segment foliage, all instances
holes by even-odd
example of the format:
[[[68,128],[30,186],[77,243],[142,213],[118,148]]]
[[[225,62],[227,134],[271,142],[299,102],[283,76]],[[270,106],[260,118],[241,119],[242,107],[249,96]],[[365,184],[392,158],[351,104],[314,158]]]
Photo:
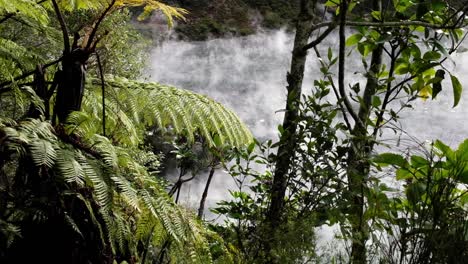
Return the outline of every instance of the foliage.
[[[296,143],[298,147],[294,161],[289,171],[290,175],[285,198],[285,213],[282,217],[283,224],[279,226],[277,232],[271,233],[265,224],[268,220],[267,212],[271,198],[273,173],[277,156],[274,149],[279,143],[272,144],[271,140],[261,144],[257,142],[236,154],[236,163],[229,168],[229,173],[235,180],[238,187],[237,191],[231,191],[232,200],[220,202],[213,212],[227,217],[226,226],[217,226],[216,229],[223,234],[226,240],[234,244],[241,252],[247,261],[257,263],[272,257],[283,263],[296,263],[306,259],[316,259],[314,227],[336,223],[340,217],[339,208],[345,204],[340,200],[344,182],[340,178],[344,173],[343,149],[339,145],[340,141],[337,137],[337,132],[343,129],[344,123],[335,123],[334,119],[339,110],[336,106],[325,102],[330,91],[325,83],[316,82],[314,91],[309,96],[304,96],[304,101],[300,106],[300,114],[298,118],[299,128],[296,135]],[[278,242],[269,252],[264,252],[263,242],[270,239],[273,234]],[[279,133],[288,133],[279,126]]]
[[[205,96],[188,91],[155,83],[146,83],[110,76],[105,80],[107,101],[106,108],[106,131],[110,132],[109,136],[113,141],[127,145],[134,146],[144,139],[143,132],[149,127],[154,127],[163,131],[172,130],[176,134],[185,136],[189,142],[194,142],[196,133],[202,136],[210,147],[217,145],[221,147],[225,145],[239,147],[249,144],[252,140],[252,136],[249,130],[233,112],[220,104]],[[102,104],[101,81],[93,78],[84,102],[84,112],[73,114],[69,120],[71,130],[78,128],[80,132],[88,135],[102,131]],[[89,124],[88,120],[93,120],[95,125]]]
[[[291,27],[293,21],[298,9],[299,1],[295,0],[291,1],[280,0],[256,1],[247,0],[235,1],[193,1],[175,0],[176,3],[190,11],[185,22],[178,24],[175,28],[179,37],[192,40],[205,40],[212,37],[235,36],[242,36],[255,33],[260,27],[264,27],[268,29],[278,29],[282,27]]]
[[[7,262],[23,262],[32,254],[39,261],[44,260],[63,263],[146,263],[154,260],[176,263],[232,263],[232,256],[220,237],[211,231],[188,210],[176,205],[165,189],[168,184],[159,176],[161,156],[142,143],[150,129],[173,132],[193,142],[195,137],[205,137],[208,146],[231,147],[244,145],[252,140],[250,132],[234,113],[206,97],[172,87],[151,83],[133,81],[120,77],[90,78],[84,83],[86,62],[99,73],[121,74],[125,77],[137,77],[142,65],[142,51],[135,52],[140,46],[128,42],[141,40],[128,25],[128,12],[125,7],[143,7],[142,19],[156,9],[166,14],[170,25],[173,18],[181,18],[185,10],[169,6],[159,1],[132,0],[128,1],[34,1],[0,1],[0,41],[3,45],[0,54],[0,101],[2,105],[0,119],[0,260]],[[71,90],[75,82],[67,83],[68,73],[79,77],[79,88],[86,96],[83,107],[79,101],[77,112],[67,113],[67,121],[55,125],[56,106],[51,120],[50,111],[63,97],[59,95],[61,85]],[[86,53],[83,59],[74,57],[80,49]],[[123,30],[118,34],[110,32],[117,27]],[[74,43],[70,45],[70,33],[74,33]],[[96,51],[102,56],[89,59]],[[55,95],[54,88],[58,83],[59,91]],[[37,36],[38,43],[27,34]],[[25,249],[30,250],[29,254],[24,254]],[[60,62],[61,66],[52,70]],[[128,59],[131,53],[135,58]]]
[[[391,208],[401,197],[394,194],[397,190],[388,186],[376,174],[371,160],[380,142],[379,137],[386,131],[393,131],[397,137],[401,135],[399,124],[399,113],[411,107],[411,101],[433,99],[446,90],[444,78],[450,81],[454,108],[460,101],[462,86],[458,78],[443,65],[457,49],[465,36],[463,29],[466,25],[466,8],[455,9],[446,2],[438,1],[384,1],[373,1],[370,12],[365,15],[353,12],[354,8],[370,8],[357,1],[326,1],[325,6],[334,13],[332,20],[317,22],[312,15],[316,1],[303,0],[298,18],[291,67],[287,76],[288,92],[283,125],[279,127],[280,137],[277,154],[271,156],[269,173],[271,185],[266,191],[252,190],[252,194],[233,193],[234,202],[225,202],[222,213],[234,213],[237,207],[246,212],[254,211],[254,215],[246,215],[244,222],[263,222],[250,228],[249,232],[263,235],[248,242],[256,245],[247,247],[262,251],[258,255],[268,257],[258,262],[271,263],[281,263],[285,260],[276,253],[277,248],[283,248],[289,237],[285,231],[295,216],[296,210],[310,202],[312,206],[306,210],[314,226],[339,223],[340,236],[348,247],[350,263],[367,263],[375,256],[380,257],[387,252],[378,246],[397,248],[392,241],[400,242],[400,263],[419,263],[423,261],[445,262],[456,261],[443,256],[443,252],[454,252],[459,261],[466,252],[447,247],[438,250],[435,239],[452,239],[464,245],[463,237],[437,236],[441,234],[454,233],[449,226],[436,223],[432,233],[417,234],[418,240],[402,241],[394,229],[423,226],[428,224],[426,217],[433,222],[434,216],[422,216],[420,211],[435,206],[426,204],[423,208],[409,207]],[[456,213],[447,210],[447,222],[461,223],[456,229],[458,235],[466,223],[466,216],[460,216],[460,204],[453,206],[451,197],[455,187],[451,181],[433,184],[439,179],[426,171],[424,189],[420,183],[411,184],[405,198],[418,201],[431,199],[444,206],[439,208],[455,208]],[[311,97],[301,97],[307,51],[314,51],[323,77],[314,81],[314,89]],[[325,51],[317,46],[337,27],[340,48],[337,55],[330,49]],[[234,220],[229,232],[225,232],[230,241],[239,229]],[[345,75],[349,66],[361,79]],[[385,235],[397,237],[390,241],[379,243]],[[260,202],[251,197],[262,194],[265,198]],[[457,165],[449,164],[446,170],[457,170]],[[308,105],[307,115],[302,113],[302,105]],[[406,164],[405,159],[397,158],[399,164]],[[439,164],[437,160],[428,159],[430,163]],[[303,261],[293,257],[290,262]],[[259,204],[263,205],[261,210],[255,210]],[[405,227],[400,225],[403,220],[407,222]],[[351,33],[344,28],[352,27]],[[363,63],[357,66],[355,61]]]
[[[33,235],[31,228],[42,228],[47,221],[56,221],[70,226],[75,232],[74,237],[85,244],[98,235],[100,247],[116,256],[140,259],[141,250],[136,249],[140,243],[147,249],[161,248],[166,238],[174,243],[171,258],[182,260],[183,256],[196,256],[195,262],[205,263],[210,256],[209,235],[202,225],[191,218],[191,214],[176,206],[165,192],[158,180],[148,173],[147,169],[138,163],[136,159],[149,159],[152,154],[141,150],[130,153],[125,148],[114,146],[104,136],[90,149],[79,148],[76,143],[68,144],[60,141],[50,124],[33,119],[28,119],[17,123],[11,120],[4,120],[1,125],[2,143],[2,168],[8,167],[7,171],[2,171],[2,201],[4,205],[2,212],[2,224],[8,228],[3,229],[2,241],[6,241],[7,245],[2,245],[5,253],[21,249],[15,248],[18,238],[28,239]],[[46,192],[37,192],[37,188],[45,188]],[[89,223],[93,224],[91,234],[88,229]],[[80,255],[68,256],[69,260]],[[77,208],[85,209],[79,214]],[[93,257],[99,256],[99,252],[95,252]],[[7,260],[14,256],[6,255]],[[32,183],[28,184],[27,177]],[[10,251],[4,250],[11,247]]]
[[[391,263],[401,262],[408,263],[457,263],[468,255],[468,211],[466,205],[468,200],[468,194],[466,190],[468,183],[467,173],[468,169],[468,140],[464,140],[455,151],[437,139],[426,151],[426,157],[418,155],[413,155],[407,158],[396,154],[381,154],[374,159],[377,164],[383,166],[393,166],[396,170],[396,179],[404,183],[403,193],[391,198],[387,198],[387,203],[383,209],[387,211],[386,218],[389,230],[393,230],[389,234],[388,256]]]

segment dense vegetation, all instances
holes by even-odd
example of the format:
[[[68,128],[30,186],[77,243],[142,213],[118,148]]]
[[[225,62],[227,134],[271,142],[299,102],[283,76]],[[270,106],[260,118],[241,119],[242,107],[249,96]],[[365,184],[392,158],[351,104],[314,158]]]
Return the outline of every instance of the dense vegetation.
[[[444,64],[465,40],[468,8],[456,1],[418,0],[374,1],[370,4],[356,1],[172,1],[167,3],[151,0],[16,0],[0,0],[0,263],[23,263],[34,257],[35,262],[70,263],[463,263],[468,256],[468,139],[455,148],[436,140],[401,153],[391,147],[389,153],[377,153],[381,134],[392,130],[398,137],[405,132],[397,125],[401,111],[409,111],[413,100],[437,100],[437,95],[452,89],[454,108],[461,102],[462,83]],[[284,122],[278,127],[279,141],[257,142],[235,113],[207,97],[174,87],[137,81],[144,66],[148,42],[132,27],[131,18],[137,11],[140,20],[161,11],[171,26],[175,18],[207,23],[207,27],[190,38],[204,39],[217,27],[220,34],[241,32],[249,16],[246,8],[259,10],[267,27],[290,23],[295,37],[287,83]],[[232,198],[220,202],[213,212],[224,217],[224,222],[207,222],[203,218],[210,182],[218,167],[228,171],[239,188],[231,191]],[[210,174],[197,213],[177,204],[183,185],[205,170]],[[317,228],[325,225],[334,226],[338,234],[333,250],[318,249],[315,234]],[[311,95],[302,95],[305,64],[309,57],[322,67],[316,74]],[[345,75],[350,54],[361,57],[362,67],[354,69],[361,79],[350,79]],[[180,172],[175,182],[167,181],[164,171],[172,156]],[[339,36],[339,50],[333,50],[320,44],[334,32]],[[191,15],[177,5],[198,10],[225,3],[234,4],[216,7],[227,12],[195,12]],[[385,183],[385,177],[395,179],[395,186]],[[187,35],[192,29],[179,27]],[[227,19],[222,25],[214,23],[220,19]]]
[[[189,11],[184,21],[179,21],[175,28],[178,38],[193,40],[205,40],[211,38],[248,35],[256,32],[259,30],[269,30],[282,28],[288,30],[294,30],[295,22],[298,13],[300,0],[237,0],[219,1],[199,0],[195,1],[181,0],[171,0],[167,3],[182,7]],[[355,6],[352,11],[355,14],[363,15],[371,13],[373,0],[362,0],[359,5]],[[449,0],[445,1],[456,8],[464,4],[463,0]],[[392,0],[385,0],[381,2],[387,8],[393,8]],[[334,10],[332,9],[325,9],[324,11],[332,15]],[[319,0],[319,5],[325,4],[326,0]]]

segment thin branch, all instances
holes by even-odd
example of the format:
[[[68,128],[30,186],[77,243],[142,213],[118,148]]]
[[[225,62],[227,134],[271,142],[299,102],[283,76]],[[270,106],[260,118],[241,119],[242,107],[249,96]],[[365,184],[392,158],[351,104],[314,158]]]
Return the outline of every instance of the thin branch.
[[[56,1],[57,0],[52,0],[53,6],[58,20],[61,28],[64,42],[64,55],[70,53],[70,51],[69,32],[62,13]]]
[[[101,23],[104,19],[109,11],[111,10],[114,5],[116,1],[117,0],[112,0],[112,1],[106,9],[101,15],[94,26],[93,30],[91,33],[87,43],[86,46],[85,50],[89,50],[90,49],[94,38]]]
[[[337,102],[340,109],[343,114],[343,118],[348,129],[350,132],[352,129],[352,127],[348,119],[345,108],[343,105],[342,101],[337,88],[332,77],[329,75],[328,74],[327,78],[330,83],[331,86],[336,98],[337,98]],[[316,46],[313,48],[318,58],[321,59],[322,57],[318,50]],[[320,60],[322,66],[325,66],[323,60]]]
[[[350,114],[354,120],[359,126],[363,126],[362,122],[357,115],[352,106],[346,94],[345,89],[344,81],[345,77],[345,40],[346,42],[345,29],[346,15],[347,5],[345,0],[342,5],[346,8],[341,8],[340,12],[340,16],[341,20],[339,30],[339,58],[338,81],[338,86],[340,95],[343,100],[345,106],[347,110]]]
[[[105,81],[102,66],[99,54],[96,51],[96,56],[98,64],[99,71],[100,73],[101,82],[102,98],[102,125],[103,135],[105,138],[106,134],[106,118],[105,91]]]
[[[461,25],[461,23],[456,23],[451,25],[443,24],[436,24],[420,21],[399,21],[381,22],[359,21],[345,21],[344,25],[341,21],[338,21],[339,24],[345,26],[361,26],[378,27],[382,28],[383,27],[399,27],[416,26],[420,26],[428,28],[437,29],[456,29],[461,28],[465,25]],[[321,28],[328,27],[332,26],[337,23],[336,21],[328,21],[326,22],[319,23],[311,27],[311,32]]]
[[[392,50],[390,54],[390,58],[391,62],[390,67],[387,87],[383,103],[380,111],[378,114],[376,123],[376,127],[374,128],[373,135],[374,139],[377,135],[378,131],[381,127],[380,124],[383,120],[383,118],[386,108],[389,103],[389,101],[392,89],[391,88],[392,81],[389,80],[394,77],[395,63],[396,63],[395,48],[392,47]]]
[[[27,72],[17,77],[16,77],[11,81],[7,81],[0,84],[0,94],[7,92],[11,90],[11,88],[9,88],[5,87],[19,80],[25,79],[26,78],[32,75],[36,72],[36,70],[32,70],[32,71]],[[43,69],[45,69],[62,61],[63,57],[58,58],[58,59],[48,63],[43,66]]]
[[[201,198],[199,207],[198,212],[198,218],[201,219],[202,219],[204,211],[205,203],[208,193],[209,188],[215,171],[215,166],[212,166],[210,172],[209,171],[209,176],[207,180],[205,188]]]
[[[336,25],[336,24],[332,23],[334,24],[329,25],[327,29],[319,36],[313,41],[309,43],[305,46],[303,47],[303,51],[306,51],[312,48],[314,48],[319,44],[335,29]]]

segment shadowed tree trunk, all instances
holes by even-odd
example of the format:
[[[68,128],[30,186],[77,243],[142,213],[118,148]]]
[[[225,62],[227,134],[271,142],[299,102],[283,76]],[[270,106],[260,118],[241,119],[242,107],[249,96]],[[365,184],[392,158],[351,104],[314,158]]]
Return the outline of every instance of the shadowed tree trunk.
[[[62,70],[56,73],[57,75],[58,84],[56,101],[54,113],[57,116],[60,123],[64,123],[71,112],[80,110],[84,93],[85,77],[86,72],[85,69],[85,65],[90,53],[83,50],[84,49],[77,48],[64,56],[62,63]]]
[[[375,138],[368,133],[369,119],[371,114],[372,98],[376,93],[378,89],[378,79],[376,75],[379,73],[382,63],[383,45],[379,44],[372,53],[370,67],[368,72],[366,85],[360,105],[358,115],[360,122],[356,123],[351,133],[351,143],[348,152],[347,167],[349,197],[351,206],[349,220],[351,224],[352,239],[351,252],[351,263],[356,264],[363,264],[367,263],[366,243],[369,237],[369,229],[367,221],[364,217],[365,209],[365,200],[364,196],[370,169],[369,159],[374,146]],[[381,10],[381,1],[373,1],[373,10]]]
[[[202,219],[204,211],[205,202],[208,194],[209,187],[215,171],[215,167],[213,166],[210,171],[209,174],[205,188],[203,193],[201,199],[198,211],[198,218]]]
[[[296,24],[296,31],[290,71],[287,75],[287,100],[283,125],[283,132],[280,138],[280,143],[278,148],[276,165],[271,192],[271,202],[267,214],[267,223],[269,232],[265,247],[266,252],[271,251],[271,246],[275,244],[275,231],[279,228],[284,211],[284,200],[291,161],[294,157],[296,145],[295,140],[300,99],[301,95],[307,52],[304,48],[308,43],[313,24],[315,0],[301,0],[300,11]]]

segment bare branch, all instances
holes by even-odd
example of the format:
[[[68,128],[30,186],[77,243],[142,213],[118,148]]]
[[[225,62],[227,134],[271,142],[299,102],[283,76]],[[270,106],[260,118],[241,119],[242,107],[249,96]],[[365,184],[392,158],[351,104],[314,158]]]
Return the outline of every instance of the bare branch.
[[[86,46],[85,50],[89,50],[92,46],[91,47],[94,38],[100,25],[108,13],[112,8],[114,5],[116,1],[117,0],[112,0],[112,1],[106,9],[101,15],[94,26],[93,30],[91,33],[87,43]]]
[[[336,25],[337,24],[330,24],[327,29],[319,36],[316,39],[305,46],[303,47],[303,51],[306,51],[312,48],[314,48],[319,44],[335,29]]]
[[[340,12],[340,16],[341,20],[339,30],[339,61],[338,80],[338,84],[339,92],[347,111],[349,112],[351,116],[354,120],[357,125],[363,126],[362,122],[357,115],[352,106],[346,94],[345,89],[344,81],[345,77],[345,44],[346,38],[345,34],[346,16],[346,12],[347,8],[342,8],[341,8]],[[343,1],[343,5],[346,7],[346,1]]]
[[[7,81],[0,84],[0,94],[7,92],[11,90],[9,87],[5,87],[15,82],[16,81],[24,79],[32,75],[36,72],[36,70],[32,70],[32,71],[27,72],[17,77],[16,77],[11,81]],[[45,69],[62,61],[63,57],[58,58],[58,59],[48,63],[43,66],[42,68]]]
[[[70,49],[69,32],[62,13],[56,1],[57,0],[52,0],[53,6],[62,31],[63,38],[64,44],[64,55],[70,53],[71,50]]]

